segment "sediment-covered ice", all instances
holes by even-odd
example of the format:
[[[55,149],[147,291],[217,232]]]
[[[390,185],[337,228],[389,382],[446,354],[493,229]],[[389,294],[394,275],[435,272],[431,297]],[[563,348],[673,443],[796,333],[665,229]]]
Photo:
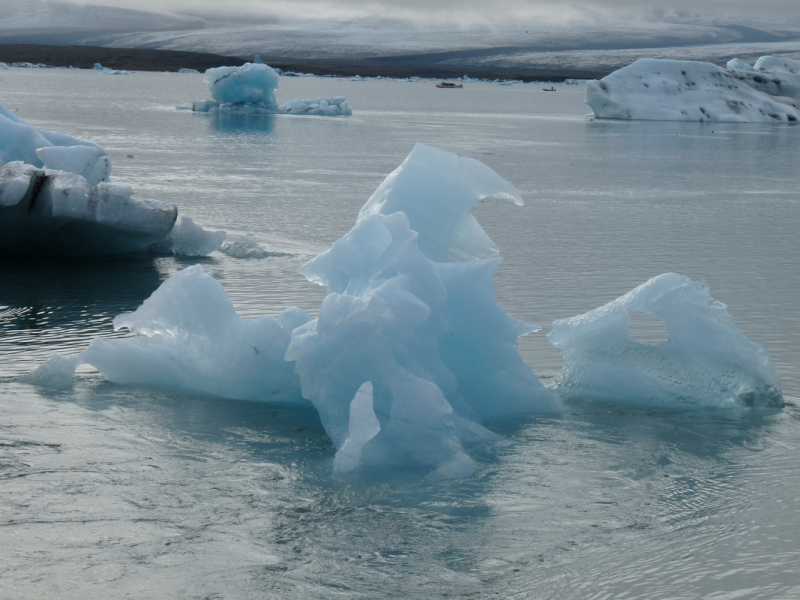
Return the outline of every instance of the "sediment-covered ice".
[[[656,277],[606,305],[582,315],[554,322],[547,333],[548,340],[562,353],[565,363],[554,388],[564,397],[579,397],[644,404],[714,406],[783,406],[781,388],[774,368],[765,350],[747,339],[735,324],[725,305],[714,300],[705,281],[694,282],[684,276],[671,273]],[[640,342],[632,338],[629,331],[630,315],[628,310],[654,314],[664,320],[670,339],[655,344]]]
[[[351,115],[352,111],[345,97],[315,99],[295,99],[278,106],[275,92],[280,88],[278,72],[260,61],[237,67],[220,67],[207,70],[204,79],[214,100],[195,101],[192,106],[193,112],[252,114],[296,114],[326,116],[344,116]]]
[[[0,167],[0,254],[36,256],[82,256],[122,254],[144,252],[171,232],[177,216],[176,206],[158,201],[134,198],[131,187],[103,182],[92,186],[83,176],[68,172],[45,170],[17,161]]]
[[[705,62],[652,59],[643,59],[612,73],[601,80],[588,82],[585,99],[598,118],[619,119],[736,122],[800,122],[800,77],[788,70],[786,59],[767,60],[775,57],[763,57],[752,70],[743,69],[739,63],[732,64],[737,68],[727,69]]]
[[[362,468],[422,468],[432,478],[468,477],[476,467],[464,448],[496,439],[479,421],[532,413],[559,413],[563,408],[558,395],[544,388],[517,352],[517,338],[536,329],[505,314],[497,304],[492,286],[497,249],[469,212],[482,197],[497,196],[522,203],[515,189],[482,163],[419,144],[399,168],[391,174],[366,203],[352,230],[325,252],[299,269],[312,282],[329,287],[317,319],[292,307],[276,318],[239,319],[223,287],[197,266],[183,270],[163,284],[137,311],[116,318],[113,326],[132,328],[135,338],[93,342],[73,363],[57,360],[29,376],[41,385],[49,375],[63,383],[65,368],[82,363],[93,365],[110,381],[127,384],[165,386],[248,400],[299,399],[299,392],[317,408],[326,431],[338,449],[335,465],[340,473]]]

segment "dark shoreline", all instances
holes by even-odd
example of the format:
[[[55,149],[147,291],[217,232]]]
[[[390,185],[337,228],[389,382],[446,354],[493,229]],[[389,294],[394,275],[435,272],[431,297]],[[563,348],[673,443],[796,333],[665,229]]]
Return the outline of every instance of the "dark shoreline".
[[[560,82],[566,79],[592,79],[604,77],[608,72],[555,70],[531,68],[527,69],[481,68],[454,65],[444,68],[426,61],[426,55],[399,57],[385,57],[368,60],[309,60],[262,56],[263,61],[271,66],[287,71],[322,75],[406,78],[411,77],[450,79],[465,76],[481,79],[513,79],[527,81]],[[196,69],[201,72],[209,68],[223,66],[239,66],[252,59],[203,53],[168,50],[82,46],[55,46],[31,44],[0,44],[0,61],[8,63],[21,62],[40,63],[56,67],[92,68],[96,62],[108,68],[141,71],[177,71],[182,68]]]

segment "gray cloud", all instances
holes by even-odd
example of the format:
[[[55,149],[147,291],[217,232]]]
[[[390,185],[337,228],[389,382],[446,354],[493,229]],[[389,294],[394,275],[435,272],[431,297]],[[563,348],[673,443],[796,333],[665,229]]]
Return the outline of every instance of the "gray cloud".
[[[379,18],[405,20],[417,24],[449,24],[465,26],[530,23],[553,24],[575,21],[622,20],[653,21],[688,21],[718,19],[734,20],[749,19],[776,23],[800,20],[800,3],[796,0],[761,0],[756,3],[751,0],[590,0],[575,2],[561,2],[553,0],[410,0],[121,0],[94,0],[90,3],[131,9],[205,15],[210,17],[239,19],[245,17],[344,21],[363,18]]]

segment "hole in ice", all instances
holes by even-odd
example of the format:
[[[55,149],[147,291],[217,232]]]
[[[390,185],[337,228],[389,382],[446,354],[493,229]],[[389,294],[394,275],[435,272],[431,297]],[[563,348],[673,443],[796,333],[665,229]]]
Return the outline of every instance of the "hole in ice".
[[[656,344],[669,339],[668,332],[666,326],[661,318],[654,314],[628,310],[630,317],[629,332],[632,338],[643,343]]]

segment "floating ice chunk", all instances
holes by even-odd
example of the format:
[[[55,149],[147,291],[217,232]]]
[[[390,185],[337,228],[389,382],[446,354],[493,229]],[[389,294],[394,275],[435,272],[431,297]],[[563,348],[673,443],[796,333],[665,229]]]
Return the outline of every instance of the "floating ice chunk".
[[[224,244],[219,250],[229,256],[235,258],[263,258],[271,255],[268,251],[259,245],[257,239],[252,234],[248,234],[241,237],[234,242]]]
[[[36,128],[14,114],[0,104],[0,166],[9,162],[22,161],[28,164],[41,167],[43,163],[37,155],[37,149],[49,146],[87,146],[98,150],[103,156],[106,152],[95,144],[77,139],[67,135]]]
[[[336,454],[334,462],[334,467],[337,472],[344,473],[354,470],[360,465],[362,448],[380,432],[380,423],[375,415],[373,404],[373,387],[371,382],[365,382],[359,389],[350,405],[349,434]]]
[[[176,256],[195,257],[207,256],[221,247],[227,235],[224,231],[207,231],[194,223],[193,219],[187,216],[180,216],[172,229],[163,241],[153,247],[153,251],[158,253],[171,254]]]
[[[800,122],[800,103],[795,102],[784,93],[774,93],[768,85],[757,89],[752,84],[759,77],[768,83],[764,76],[745,71],[730,71],[709,63],[653,59],[643,59],[612,73],[600,81],[591,81],[587,86],[585,100],[598,118],[623,119],[736,122]]]
[[[278,108],[275,96],[275,90],[279,89],[279,77],[276,72],[265,64],[247,63],[240,67],[221,67],[209,69],[205,72],[205,81],[214,100],[221,103],[254,103],[263,104],[272,109]]]
[[[490,258],[498,254],[499,250],[471,214],[471,210],[477,202],[487,197],[495,197],[511,201],[521,206],[523,202],[517,190],[482,162],[418,143],[402,164],[386,178],[360,211],[358,221],[375,214],[386,215],[401,211],[405,213],[412,229],[419,234],[418,243],[420,250],[431,260],[445,262]]]
[[[283,359],[293,329],[309,321],[310,317],[303,309],[289,308],[276,318],[264,315],[254,319],[243,319],[236,314],[230,299],[219,282],[204,273],[200,264],[181,271],[162,284],[135,312],[121,315],[114,320],[114,329],[129,328],[137,336],[131,339],[104,340],[96,338],[81,355],[81,362],[96,367],[106,379],[117,383],[165,387],[198,391],[227,398],[250,400],[298,400],[299,380],[291,364]]]
[[[83,176],[62,171],[47,171],[19,162],[12,162],[0,168],[0,255],[79,256],[124,254],[147,251],[152,245],[170,232],[177,217],[176,206],[157,201],[133,198],[131,187],[102,182],[93,187]]]
[[[280,106],[280,110],[287,113],[326,116],[347,116],[352,115],[352,110],[345,96],[325,99],[297,99],[287,102]]]
[[[53,355],[36,369],[30,373],[18,378],[18,382],[31,384],[46,388],[66,390],[72,387],[75,370],[80,365],[81,359],[80,355],[67,356]]]
[[[262,60],[259,55],[255,55],[253,62],[255,64],[264,64]]]
[[[214,101],[195,101],[191,107],[194,112],[216,112],[246,114],[264,114],[269,115],[279,113],[330,116],[352,115],[352,111],[346,98],[341,97],[322,99],[295,99],[278,108],[275,92],[279,87],[279,76],[277,71],[260,62],[248,63],[240,67],[222,67],[206,70],[205,79]],[[293,75],[287,72],[286,76]]]
[[[672,273],[658,276],[604,306],[582,315],[554,322],[547,334],[548,340],[562,353],[565,363],[554,387],[563,396],[649,404],[690,404],[708,406],[783,406],[781,388],[774,368],[765,350],[747,339],[734,323],[724,304],[713,300],[704,281],[693,282],[685,276]],[[629,335],[630,310],[658,315],[665,323],[670,338],[657,344],[638,342]]]
[[[109,181],[111,169],[110,159],[100,149],[89,146],[48,146],[36,150],[36,154],[43,163],[46,169],[58,170],[78,174],[85,178],[90,185],[96,185],[103,181]]]
[[[187,68],[183,68],[179,69],[178,73],[185,74],[199,74],[199,71],[195,69]]]
[[[726,68],[730,70],[735,70],[752,71],[753,67],[749,64],[737,58],[735,58],[728,61]]]

